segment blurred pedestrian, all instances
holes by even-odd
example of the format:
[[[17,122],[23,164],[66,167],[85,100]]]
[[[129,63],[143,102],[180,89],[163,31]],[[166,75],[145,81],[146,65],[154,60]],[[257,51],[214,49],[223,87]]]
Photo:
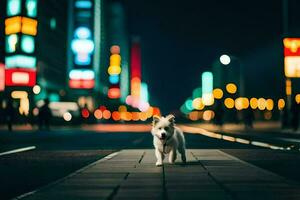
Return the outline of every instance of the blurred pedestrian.
[[[44,104],[39,110],[39,129],[42,129],[44,125],[46,129],[49,130],[50,126],[50,121],[52,117],[52,115],[51,111],[49,107],[49,100],[47,99],[44,100]]]
[[[219,101],[216,102],[215,113],[215,124],[218,126],[222,127],[223,123],[224,108],[223,107],[222,103]]]
[[[245,122],[246,128],[248,128],[252,129],[253,127],[254,115],[253,111],[250,106],[244,111],[245,115]]]
[[[299,126],[299,104],[295,101],[294,100],[291,108],[292,116],[292,126],[294,131],[298,131],[297,130]]]
[[[12,126],[15,119],[15,107],[14,109],[12,99],[8,99],[4,113],[5,113],[6,121],[6,122],[8,126],[8,130],[11,131],[12,131]]]

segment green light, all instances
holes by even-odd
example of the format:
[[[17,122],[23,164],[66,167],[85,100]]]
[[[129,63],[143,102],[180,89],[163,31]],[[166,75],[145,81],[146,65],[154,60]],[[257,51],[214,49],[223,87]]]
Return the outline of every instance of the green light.
[[[148,89],[148,88],[147,84],[142,82],[141,85],[141,94],[140,92],[141,98],[140,96],[141,100],[141,101],[145,102],[149,102]]]
[[[21,44],[21,48],[24,52],[29,53],[33,53],[35,49],[34,37],[26,35],[22,35]]]
[[[191,111],[187,109],[184,103],[180,108],[180,111],[185,114],[187,114]]]
[[[12,16],[17,15],[21,13],[21,0],[8,0],[7,5],[7,14],[8,16]]]
[[[27,13],[28,16],[31,17],[36,17],[37,15],[37,0],[26,0],[26,4],[25,5]]]
[[[49,101],[52,102],[59,102],[60,98],[58,94],[54,93],[50,93],[52,94],[49,94]]]
[[[14,34],[11,35],[7,36],[6,37],[6,52],[8,53],[12,53],[16,51],[18,40],[18,35]]]
[[[53,31],[56,27],[56,19],[55,18],[51,18],[50,21],[50,27]]]
[[[190,111],[194,110],[193,109],[192,101],[193,102],[191,99],[187,99],[189,100],[186,100],[185,105],[186,109]]]
[[[212,93],[213,89],[213,74],[210,72],[206,72],[202,73],[202,94],[208,94]]]
[[[13,56],[9,56],[5,57],[5,63],[7,68],[13,68],[17,67],[26,68],[35,68],[36,66],[36,58],[31,56],[19,55],[15,55]]]
[[[200,87],[193,90],[193,99],[194,99],[198,98],[202,96],[202,88]]]

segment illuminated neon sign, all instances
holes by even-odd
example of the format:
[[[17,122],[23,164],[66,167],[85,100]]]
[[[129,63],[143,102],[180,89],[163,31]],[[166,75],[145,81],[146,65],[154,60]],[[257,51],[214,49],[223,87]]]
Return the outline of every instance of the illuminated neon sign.
[[[285,76],[291,78],[300,77],[300,38],[286,38],[283,40],[284,48],[284,66]]]

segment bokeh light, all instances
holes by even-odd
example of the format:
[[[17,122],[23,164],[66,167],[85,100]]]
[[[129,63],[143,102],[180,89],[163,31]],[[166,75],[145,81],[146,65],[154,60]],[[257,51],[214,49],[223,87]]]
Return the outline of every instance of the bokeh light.
[[[224,101],[225,106],[229,109],[232,109],[235,105],[235,101],[231,98],[226,98]]]
[[[71,121],[72,117],[72,116],[70,112],[67,112],[63,114],[63,119],[66,121]]]
[[[237,91],[237,86],[233,83],[228,83],[226,86],[226,91],[231,94],[235,94]]]
[[[217,88],[213,90],[213,95],[215,99],[221,99],[223,97],[223,93],[222,89],[218,88]]]

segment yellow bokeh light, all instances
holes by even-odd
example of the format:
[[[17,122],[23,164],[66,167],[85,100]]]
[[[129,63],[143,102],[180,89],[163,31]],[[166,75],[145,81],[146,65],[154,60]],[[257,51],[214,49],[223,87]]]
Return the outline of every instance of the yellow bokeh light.
[[[238,110],[247,109],[249,106],[249,101],[248,99],[243,97],[240,97],[236,99],[235,102],[235,108]]]
[[[227,92],[231,94],[235,94],[237,91],[237,86],[233,83],[228,83],[226,86],[226,88]]]
[[[283,110],[285,106],[285,100],[283,99],[279,99],[278,102],[278,108],[279,110]]]
[[[126,112],[127,111],[127,107],[124,105],[120,105],[118,109],[119,112]]]
[[[256,98],[251,98],[250,101],[250,106],[252,109],[256,109],[258,106],[258,99]]]
[[[121,67],[119,66],[110,66],[108,69],[109,76],[110,75],[117,75],[121,73]]]
[[[271,99],[267,99],[266,102],[266,109],[270,111],[273,110],[274,106],[274,101]]]
[[[300,102],[300,94],[298,94],[295,96],[295,100],[297,103],[298,105]]]
[[[215,99],[221,99],[223,97],[223,93],[222,89],[218,88],[217,88],[213,90],[213,95]]]
[[[234,107],[235,103],[233,99],[231,98],[226,98],[224,102],[225,106],[230,109],[232,109]]]
[[[266,100],[263,98],[259,98],[258,101],[258,109],[261,110],[265,110],[266,106]]]
[[[215,113],[214,112],[210,110],[206,110],[206,112],[205,110],[203,114],[203,118],[205,121],[209,121],[213,119],[215,115]]]
[[[205,106],[202,100],[202,98],[195,98],[192,103],[194,109],[198,110],[202,110]]]
[[[120,66],[121,62],[121,56],[117,54],[114,54],[110,56],[110,66]]]

